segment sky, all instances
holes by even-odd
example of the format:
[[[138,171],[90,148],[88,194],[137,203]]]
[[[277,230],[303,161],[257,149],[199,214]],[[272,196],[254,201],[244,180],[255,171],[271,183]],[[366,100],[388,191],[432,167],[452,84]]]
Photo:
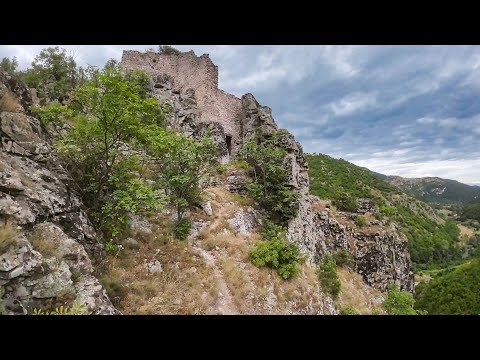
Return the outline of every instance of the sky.
[[[323,153],[338,158],[342,158],[380,173],[408,177],[435,176],[452,179],[469,184],[480,184],[480,46],[391,46],[381,45],[359,46],[332,45],[320,46],[306,46],[172,45],[183,51],[193,50],[198,56],[207,53],[219,69],[219,88],[238,96],[251,92],[261,104],[272,108],[273,116],[279,127],[288,129],[303,146],[305,153]],[[78,64],[102,66],[110,57],[120,60],[123,49],[140,50],[159,47],[155,45],[83,45],[65,46],[75,57]],[[49,45],[21,46],[9,46],[1,45],[0,58],[17,56],[20,69],[25,69],[42,48]]]

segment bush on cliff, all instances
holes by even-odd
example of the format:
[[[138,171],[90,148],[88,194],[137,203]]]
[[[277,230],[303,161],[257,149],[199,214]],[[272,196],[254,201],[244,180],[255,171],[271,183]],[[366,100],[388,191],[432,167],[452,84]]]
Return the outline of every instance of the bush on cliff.
[[[278,274],[284,279],[289,279],[295,277],[298,273],[297,265],[305,262],[305,258],[301,254],[297,245],[290,243],[286,240],[285,231],[284,229],[280,230],[277,226],[273,225],[268,229],[264,229],[263,235],[265,239],[257,244],[249,253],[249,257],[251,261],[255,266],[260,267],[266,266],[277,270]]]
[[[318,267],[317,272],[320,282],[322,289],[330,295],[335,300],[338,296],[340,292],[341,287],[341,283],[336,270],[336,264],[335,260],[331,254],[326,254],[323,259],[320,263]]]
[[[283,225],[287,225],[288,221],[296,215],[298,208],[297,202],[298,198],[297,194],[290,188],[288,181],[288,173],[285,168],[284,162],[287,152],[280,144],[282,134],[277,131],[270,138],[262,137],[258,137],[245,143],[241,151],[241,158],[248,163],[251,180],[247,186],[248,194],[256,200],[264,211],[268,220]]]

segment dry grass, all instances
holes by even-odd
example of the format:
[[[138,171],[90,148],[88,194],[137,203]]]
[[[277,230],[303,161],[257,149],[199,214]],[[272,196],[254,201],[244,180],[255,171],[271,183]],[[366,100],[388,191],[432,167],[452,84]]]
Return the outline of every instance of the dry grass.
[[[55,257],[59,258],[61,257],[55,244],[51,239],[46,239],[40,230],[35,230],[28,235],[28,239],[32,246],[34,250],[38,251],[45,257]]]
[[[16,98],[8,91],[7,91],[0,100],[0,112],[20,112],[20,106]]]
[[[225,280],[232,295],[234,301],[237,308],[242,309],[243,302],[248,293],[254,288],[249,280],[247,273],[240,267],[240,263],[230,258],[223,257],[221,264],[221,268],[224,274]]]
[[[138,251],[127,250],[118,258],[109,258],[105,266],[101,280],[115,305],[125,314],[203,314],[208,313],[218,291],[214,276],[203,260],[193,250],[189,245],[175,241],[173,241],[156,249],[153,243],[143,243]],[[144,265],[146,261],[150,261],[155,258],[160,261],[164,270],[162,273],[152,274],[147,271]]]
[[[0,251],[6,250],[9,246],[15,243],[16,239],[20,234],[19,230],[17,230],[17,226],[11,222],[7,222],[2,225],[0,225]]]
[[[376,310],[383,314],[385,313],[381,305],[384,296],[383,293],[369,286],[365,283],[360,275],[354,272],[350,272],[346,269],[338,268],[337,272],[341,282],[341,290],[336,304],[341,308],[351,307],[359,313],[363,315],[371,314],[375,310]]]
[[[252,206],[254,202],[251,198],[234,193],[228,193],[230,202],[231,201],[234,202],[242,207]]]
[[[466,237],[467,240],[475,234],[475,230],[471,228],[467,227],[466,226],[461,224],[457,224],[458,227],[460,231],[460,235],[463,237]]]

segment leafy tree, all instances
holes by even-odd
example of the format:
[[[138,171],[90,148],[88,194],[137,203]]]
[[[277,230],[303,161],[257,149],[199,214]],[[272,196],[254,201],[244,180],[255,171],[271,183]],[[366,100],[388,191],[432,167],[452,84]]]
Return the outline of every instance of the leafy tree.
[[[340,196],[336,199],[333,202],[335,206],[339,209],[344,211],[353,212],[357,211],[358,208],[357,199],[349,195],[345,194]]]
[[[0,70],[4,71],[10,74],[11,74],[15,73],[18,66],[18,62],[16,58],[17,57],[13,57],[11,61],[8,57],[4,57],[0,63]]]
[[[38,117],[46,127],[57,131],[63,128],[66,123],[74,116],[74,111],[68,107],[61,104],[56,101],[42,107],[33,107],[32,110]]]
[[[214,171],[214,166],[217,162],[218,147],[212,139],[206,134],[199,142],[182,134],[176,134],[168,132],[160,132],[151,136],[148,141],[150,154],[154,157],[156,170],[155,173],[160,185],[166,190],[172,203],[176,207],[178,224],[181,222],[185,213],[191,206],[196,204],[201,201],[201,195],[205,187],[209,184],[210,176]]]
[[[280,145],[282,138],[282,132],[278,131],[268,138],[264,137],[258,137],[254,140],[250,140],[244,144],[240,155],[242,159],[246,161],[250,167],[249,169],[252,179],[247,187],[249,193],[259,204],[265,211],[268,219],[273,222],[285,225],[292,218],[296,215],[298,208],[297,204],[298,196],[290,187],[288,181],[288,174],[283,163],[288,152]]]
[[[320,263],[318,267],[317,272],[321,285],[322,289],[332,296],[334,300],[338,297],[341,287],[341,283],[337,273],[335,260],[331,254],[326,254],[323,259]]]
[[[66,49],[61,49],[58,47],[43,49],[35,58],[31,65],[33,67],[26,70],[22,75],[23,81],[29,86],[37,89],[40,98],[48,101],[57,100],[63,103],[67,98],[68,94],[82,81],[83,75],[83,70],[77,68],[76,63],[71,55],[68,55]]]
[[[389,315],[421,315],[425,312],[417,312],[414,308],[415,301],[412,294],[407,292],[401,291],[394,285],[396,284],[390,283],[387,289],[388,291],[387,296],[383,304],[385,309]]]
[[[140,86],[129,80],[125,72],[119,66],[107,66],[101,71],[93,67],[87,69],[89,79],[74,91],[66,109],[76,113],[72,120],[73,125],[56,144],[56,148],[65,159],[73,176],[77,181],[85,203],[89,209],[95,223],[107,237],[114,236],[122,230],[121,224],[125,225],[127,212],[158,210],[166,201],[159,191],[141,179],[137,180],[142,167],[140,162],[142,154],[141,149],[145,148],[149,135],[163,133],[162,124],[164,115],[156,99],[150,98],[142,99]]]

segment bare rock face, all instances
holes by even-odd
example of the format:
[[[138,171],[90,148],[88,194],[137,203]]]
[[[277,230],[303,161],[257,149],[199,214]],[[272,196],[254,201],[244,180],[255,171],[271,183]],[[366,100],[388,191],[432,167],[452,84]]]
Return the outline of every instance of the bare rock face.
[[[407,291],[413,291],[413,273],[411,269],[410,257],[407,247],[407,240],[403,238],[393,229],[382,228],[373,232],[353,230],[350,226],[341,224],[327,211],[314,211],[312,205],[312,197],[305,197],[301,205],[297,217],[290,222],[287,237],[293,242],[298,244],[303,253],[307,254],[309,261],[314,264],[319,262],[327,252],[332,252],[342,249],[347,249],[354,258],[356,263],[355,269],[363,278],[367,284],[380,290],[385,291],[389,283],[393,282],[401,289]]]
[[[257,211],[252,208],[250,208],[245,211],[241,209],[235,212],[233,218],[227,220],[227,222],[234,231],[240,235],[245,236],[250,235],[250,231],[259,225],[259,215]]]
[[[18,79],[0,72],[0,99],[8,93],[22,107],[20,112],[0,112],[0,231],[4,231],[4,225],[8,222],[18,226],[16,238],[6,246],[0,247],[0,303],[6,312],[12,314],[30,312],[34,307],[41,308],[55,304],[62,305],[64,301],[78,299],[94,313],[117,313],[100,284],[93,276],[92,259],[97,260],[102,248],[95,240],[96,234],[89,221],[80,198],[75,190],[75,183],[62,166],[61,162],[56,156],[39,121],[30,115],[29,110],[32,104],[31,92]],[[95,283],[95,291],[81,281],[86,278],[90,278],[89,284]]]

